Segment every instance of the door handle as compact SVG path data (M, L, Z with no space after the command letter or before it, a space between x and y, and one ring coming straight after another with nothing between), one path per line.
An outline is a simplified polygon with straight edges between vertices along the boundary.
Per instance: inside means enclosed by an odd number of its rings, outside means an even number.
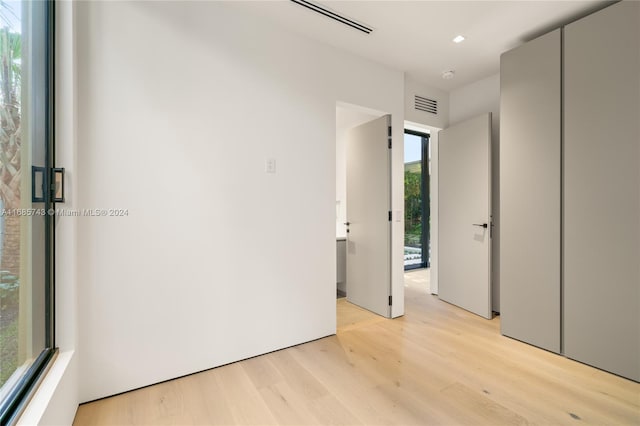
M52 184L51 188L53 192L52 201L58 203L62 203L65 201L64 192L64 184L65 168L52 168L53 175L52 180Z
M35 203L45 202L45 184L46 186L45 171L46 171L45 167L36 166L32 166L32 202Z
M32 166L32 202L37 203L42 203L48 198L53 202L64 203L64 180L65 168L51 168L50 171L51 172L49 181L45 178L46 168L39 166ZM51 193L50 197L45 196Z
M484 224L473 224L471 225L481 227L486 229L487 227L488 229L488 224L486 223L482 223Z

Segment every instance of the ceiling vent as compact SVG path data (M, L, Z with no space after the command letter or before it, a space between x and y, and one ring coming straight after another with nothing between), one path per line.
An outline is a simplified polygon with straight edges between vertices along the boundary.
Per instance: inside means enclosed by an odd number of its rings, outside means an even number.
M373 29L353 20L338 14L325 7L319 5L306 0L290 0L294 3L304 7L315 12L337 21L350 27L358 30L367 34L370 34L373 30Z
M416 95L415 96L415 103L414 105L415 109L433 114L438 114L438 104L437 100L435 100Z

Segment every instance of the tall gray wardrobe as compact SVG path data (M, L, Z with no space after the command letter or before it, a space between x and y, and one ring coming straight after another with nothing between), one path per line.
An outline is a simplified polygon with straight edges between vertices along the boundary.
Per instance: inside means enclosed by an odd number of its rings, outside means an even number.
M501 325L503 334L640 382L640 2L622 1L540 37L502 55L501 62L500 212L501 216Z

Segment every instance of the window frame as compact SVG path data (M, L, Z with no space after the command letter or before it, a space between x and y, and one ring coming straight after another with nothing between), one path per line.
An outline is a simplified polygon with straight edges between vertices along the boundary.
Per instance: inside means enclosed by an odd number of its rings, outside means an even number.
M23 412L49 367L57 352L55 345L55 230L54 222L56 215L45 215L45 257L44 261L45 309L45 347L0 403L0 425L14 424ZM45 72L44 97L45 103L44 126L45 142L45 161L44 188L51 188L52 170L55 163L54 150L55 143L54 134L55 65L54 61L55 53L55 1L47 0L45 4L45 47L46 51L42 68ZM44 191L44 206L46 212L55 207L52 196L52 190Z
M404 134L416 136L421 138L421 195L422 211L421 220L423 225L421 234L422 254L422 258L420 264L404 265L404 271L408 271L416 269L426 268L430 268L430 226L423 226L430 223L430 187L429 160L429 155L430 133L422 132L406 129L404 129Z

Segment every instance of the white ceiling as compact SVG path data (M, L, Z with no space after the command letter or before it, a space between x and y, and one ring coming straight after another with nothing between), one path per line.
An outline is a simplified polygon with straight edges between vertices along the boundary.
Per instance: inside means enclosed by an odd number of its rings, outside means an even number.
M551 1L384 1L316 1L314 2L375 29L368 35L286 0L276 1L251 1L233 2L233 6L263 17L295 32L405 72L416 81L448 91L499 72L500 54L552 29L602 7L610 2L593 0ZM455 70L455 79L443 81L441 74L448 70ZM451 39L460 34L467 38L463 43L455 44Z

